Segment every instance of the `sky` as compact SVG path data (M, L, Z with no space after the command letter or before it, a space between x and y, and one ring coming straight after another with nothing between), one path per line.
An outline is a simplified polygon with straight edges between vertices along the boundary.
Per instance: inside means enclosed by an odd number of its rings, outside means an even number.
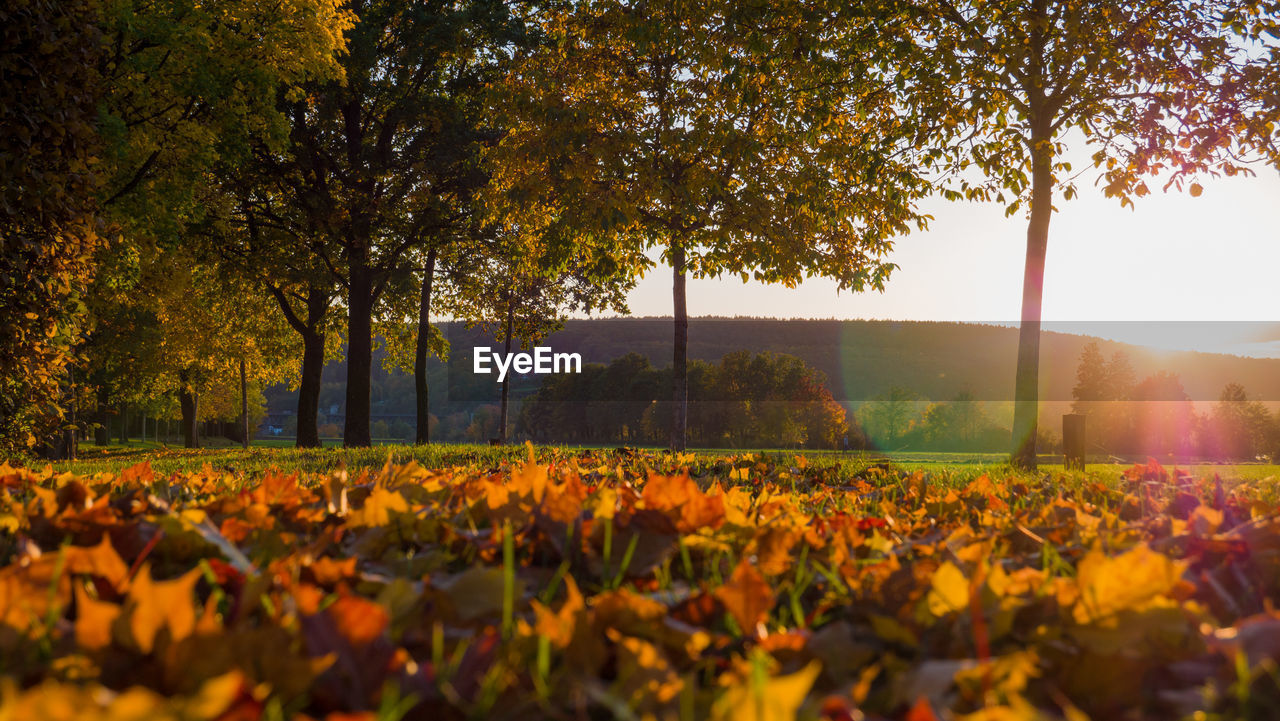
M1058 199L1049 232L1043 310L1046 327L1174 350L1198 350L1280 358L1280 327L1280 304L1280 171L1259 165L1254 177L1207 179L1200 197L1177 191L1160 192L1158 182L1148 182L1155 193L1135 200L1133 209L1105 197L1089 172L1078 178L1079 195L1069 202ZM883 292L837 293L834 282L814 278L793 289L732 278L690 280L687 305L691 316L929 320L1017 324L1020 305L1026 234L1025 213L1006 218L1001 205L929 199L921 208L934 217L927 230L899 238L888 260L898 265ZM672 311L670 267L657 265L628 296L632 316L670 316Z

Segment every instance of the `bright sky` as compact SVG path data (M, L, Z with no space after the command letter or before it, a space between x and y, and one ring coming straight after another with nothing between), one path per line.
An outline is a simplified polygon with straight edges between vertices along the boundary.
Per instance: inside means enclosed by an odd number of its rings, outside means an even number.
M1216 324L1221 321L1280 321L1280 172L1258 165L1256 177L1209 179L1198 199L1174 190L1162 194L1158 182L1149 182L1155 193L1135 200L1135 209L1125 208L1093 186L1094 174L1086 173L1077 182L1081 194L1073 201L1059 201L1050 228L1044 297L1045 327L1167 348L1280 357L1280 338L1244 337L1257 332L1258 324ZM1025 249L1026 217L1021 213L1006 219L999 204L949 203L938 198L923 206L934 217L929 230L898 239L890 259L899 265L883 293L836 294L834 282L814 278L793 289L730 278L691 280L688 287L689 315L933 320L1010 323L1018 319ZM632 315L671 315L670 268L661 264L642 279L629 297ZM1165 321L1158 323L1101 323L1097 321Z

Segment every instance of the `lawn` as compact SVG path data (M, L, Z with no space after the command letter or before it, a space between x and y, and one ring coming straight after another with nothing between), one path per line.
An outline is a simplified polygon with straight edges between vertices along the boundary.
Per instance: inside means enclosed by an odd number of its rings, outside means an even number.
M3 695L0 718L248 718L595 719L1077 719L1276 718L1280 711L1276 664L1280 619L1271 609L1280 592L1280 519L1272 467L1221 467L1223 479L1190 476L1154 465L1017 475L996 463L836 454L694 452L680 456L644 451L471 446L391 447L363 450L220 449L152 452L122 447L47 471L0 467L0 674L18 684Z
M53 462L54 470L86 474L108 471L115 472L145 460L159 473L200 471L206 463L216 468L250 474L275 468L286 471L326 472L344 464L347 468L383 465L389 458L398 464L412 460L428 467L443 465L494 464L524 456L524 445L496 447L486 445L437 443L424 446L400 444L377 445L366 449L343 449L339 440L329 439L323 449L296 449L290 440L255 440L247 452L238 445L225 444L194 450L148 442L106 446L82 445L78 462ZM983 473L1015 475L1004 453L896 452L755 449L693 449L688 453L695 458L717 458L746 452L763 458L793 459L799 455L816 464L833 466L850 476L872 466L888 464L899 470L925 472L935 476L967 480ZM1280 475L1280 466L1263 463L1202 463L1181 465L1166 463L1172 468L1185 469L1197 476L1255 480ZM1085 468L1088 476L1113 480L1130 466L1116 463L1091 463ZM538 447L537 454L556 454L565 449L604 457L613 454L616 447ZM1039 471L1053 475L1064 473L1061 455L1041 455ZM637 449L637 452L663 454L655 449Z

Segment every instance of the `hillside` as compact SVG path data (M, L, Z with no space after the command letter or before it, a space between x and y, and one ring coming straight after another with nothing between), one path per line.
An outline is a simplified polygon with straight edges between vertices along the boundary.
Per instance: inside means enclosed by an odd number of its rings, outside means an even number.
M965 390L994 405L1012 400L1017 329L1003 326L936 322L696 318L690 321L690 357L711 361L737 350L794 354L825 374L835 399L854 405L876 397L894 385L909 389L923 399L946 400ZM1098 341L1105 356L1121 350L1130 356L1137 380L1163 369L1177 374L1193 401L1214 402L1226 382L1242 382L1252 398L1280 403L1280 360L1246 358L1221 354L1154 351L1145 347L1110 341ZM642 355L659 368L670 364L672 328L670 318L620 318L571 321L543 343L560 352L581 352L585 362L605 363L632 351ZM469 411L479 404L496 400L497 383L471 374L470 349L491 342L478 332L450 322L443 328L454 350L449 369L437 361L430 365L433 415L441 416ZM1080 352L1091 337L1046 331L1041 349L1041 398L1055 413L1069 403ZM399 371L388 371L376 360L373 387L374 417L407 421L413 418L412 377ZM341 416L346 365L339 361L326 366L321 408L331 419ZM277 421L292 414L297 395L278 386L268 393L270 416ZM516 397L532 391L540 380L533 376L516 382Z
M825 373L836 399L854 402L871 399L895 385L910 389L926 399L948 399L965 389L986 402L1012 400L1018 329L1003 326L938 322L694 318L690 322L689 357L711 361L737 350L794 354ZM1178 374L1188 394L1196 401L1214 401L1227 382L1241 382L1254 398L1280 402L1280 360L1247 358L1209 353L1156 351L1140 346L1048 331L1041 338L1041 398L1047 401L1070 401L1081 349L1091 340L1097 340L1105 356L1121 350L1129 355L1138 380L1163 369ZM658 367L670 364L672 333L670 318L622 318L571 321L544 343L559 352L580 352L586 362L606 362L629 352L640 353ZM450 327L450 343L463 350L484 342L480 334Z

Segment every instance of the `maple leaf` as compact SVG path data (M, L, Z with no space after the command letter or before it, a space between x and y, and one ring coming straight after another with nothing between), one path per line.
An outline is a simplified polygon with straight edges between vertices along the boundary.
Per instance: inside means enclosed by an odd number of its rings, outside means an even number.
M686 472L676 475L650 474L641 495L645 508L668 513L681 533L691 533L705 527L715 529L724 523L725 517L724 501L721 495L709 495L703 492Z
M296 472L287 476L274 469L267 471L259 485L249 494L256 502L268 505L278 505L288 507L308 502L314 499L314 495L310 490L302 488L298 482L298 476Z
M715 589L714 595L725 607L743 632L749 635L755 632L757 625L765 621L775 602L773 590L759 572L745 557L736 566L727 583Z
M553 611L537 601L532 602L537 620L531 631L541 637L547 638L554 647L561 649L566 648L573 641L575 632L586 610L585 602L577 584L570 575L565 580L567 598L558 611Z
M531 498L535 504L541 504L548 484L548 466L538 465L531 459L527 462L521 465L519 469L513 472L508 486L511 492Z
M76 618L74 628L74 633L77 644L82 648L89 650L99 650L111 644L112 636L112 627L122 610L119 605L94 599L81 587L75 589L76 607Z
M68 605L72 596L71 577L76 574L100 577L118 588L125 584L129 570L112 546L105 533L98 545L89 547L71 546L13 565L0 569L0 623L22 630L34 630L45 623L51 608L62 608Z
M192 634L196 626L196 616L193 601L194 588L200 577L200 569L194 569L171 581L155 581L152 577L149 564L143 564L129 590L126 601L114 626L114 637L126 645L132 645L143 653L151 653L162 633L166 633L169 642L179 641Z
M155 482L155 474L148 460L124 469L110 484L110 488L115 491L122 490L129 490L148 486Z
M305 566L305 569L315 583L322 586L331 587L342 581L352 579L356 576L357 557L351 557L339 560L327 557L323 557L314 560Z
M129 575L129 569L114 548L108 535L104 533L99 543L95 546L88 547L72 546L67 549L66 560L66 569L68 573L98 576L106 580L118 589L123 587Z

